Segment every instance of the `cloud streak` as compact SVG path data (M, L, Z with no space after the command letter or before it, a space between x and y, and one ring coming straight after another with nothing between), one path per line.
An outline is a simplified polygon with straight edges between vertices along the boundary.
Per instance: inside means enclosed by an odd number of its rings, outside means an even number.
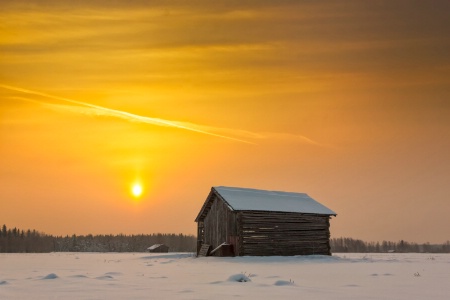
M138 115L123 111L113 109L84 102L48 94L18 87L0 84L1 88L23 93L27 94L34 95L65 102L92 109L88 114L92 114L109 116L124 119L128 121L137 122L167 127L171 127L217 137L240 142L250 144L256 144L246 140L212 132L215 128L207 126L201 126L190 123L173 121L157 118ZM48 105L50 103L20 97L16 97L16 99L28 101L36 103ZM245 133L256 138L258 136L249 132L238 130L240 134ZM217 130L220 131L224 131L233 132L233 129L217 128Z
M257 145L256 143L247 139L260 140L274 139L295 141L315 146L324 147L331 147L320 143L302 135L274 132L257 133L244 130L210 126L197 124L189 122L182 122L144 116L134 114L127 112L96 105L89 103L53 95L41 92L8 85L0 84L0 88L18 92L26 94L33 95L69 103L75 105L56 104L24 97L15 96L9 98L24 101L25 101L58 109L80 114L100 116L106 116L118 118L128 121L148 124L165 127L169 127L198 133L244 143Z

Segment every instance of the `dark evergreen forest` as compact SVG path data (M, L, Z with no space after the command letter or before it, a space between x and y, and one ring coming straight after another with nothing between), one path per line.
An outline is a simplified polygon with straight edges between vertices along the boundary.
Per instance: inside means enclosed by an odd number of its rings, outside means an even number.
M7 253L33 253L56 252L145 252L147 248L155 244L164 244L168 246L170 252L196 252L196 239L193 235L173 234L164 234L160 233L152 234L126 235L122 234L116 235L86 235L56 236L50 235L34 230L21 230L17 228L8 228L3 224L0 234L0 252Z
M378 242L366 242L358 239L346 238L332 238L330 241L331 251L335 253L384 253L388 252L411 253L450 253L450 240L442 244L437 244L423 243L425 244L412 243L401 240L397 242L386 241Z
M25 231L17 228L9 228L5 225L3 225L0 232L0 253L33 253L56 252L145 252L147 248L155 244L164 244L168 246L170 252L196 252L196 237L192 235L155 233L151 234L127 235L122 234L116 235L87 235L55 236L29 229ZM422 244L406 242L402 240L397 242L386 241L378 242L366 242L358 239L346 238L332 238L330 241L332 253L372 253L395 252L406 253L410 252L423 253L450 253L450 241L440 244L432 244L426 243Z

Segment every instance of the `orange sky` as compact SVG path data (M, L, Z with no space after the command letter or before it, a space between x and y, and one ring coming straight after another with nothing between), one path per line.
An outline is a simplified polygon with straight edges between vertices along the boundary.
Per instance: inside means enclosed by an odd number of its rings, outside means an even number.
M221 185L307 193L339 214L331 223L332 237L346 236L374 241L403 239L418 242L443 242L450 239L450 154L450 3L446 1L346 1L235 1L176 1L170 2L124 1L99 1L82 1L1 1L0 9L0 224L35 229L57 235L99 233L196 233L195 218L212 186ZM131 187L137 181L143 185L143 195L137 200L132 196Z

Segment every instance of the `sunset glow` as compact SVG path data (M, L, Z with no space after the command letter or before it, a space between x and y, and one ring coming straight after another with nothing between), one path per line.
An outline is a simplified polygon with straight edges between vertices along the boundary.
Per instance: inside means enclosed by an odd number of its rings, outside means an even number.
M143 191L142 187L140 183L135 183L132 187L132 193L135 198L139 198L142 194Z
M155 232L196 234L195 218L213 185L306 193L337 212L338 216L331 221L331 237L345 236L374 241L391 240L442 242L448 238L450 203L450 155L450 34L449 1L319 1L162 1L66 1L44 0L37 5L28 0L0 2L0 197L1 201L0 222L12 227L31 228L57 235Z

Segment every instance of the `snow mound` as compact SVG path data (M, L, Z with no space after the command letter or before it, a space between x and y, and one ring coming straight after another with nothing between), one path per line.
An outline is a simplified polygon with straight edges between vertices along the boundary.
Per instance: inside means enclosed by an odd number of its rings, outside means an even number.
M46 280L51 279L57 279L58 277L55 273L51 273L49 274L42 278L42 279Z
M294 282L293 281L279 280L275 282L274 285L277 286L283 286L294 285Z
M229 277L228 280L228 281L235 282L249 282L252 280L244 274L240 273L241 274L236 274Z

